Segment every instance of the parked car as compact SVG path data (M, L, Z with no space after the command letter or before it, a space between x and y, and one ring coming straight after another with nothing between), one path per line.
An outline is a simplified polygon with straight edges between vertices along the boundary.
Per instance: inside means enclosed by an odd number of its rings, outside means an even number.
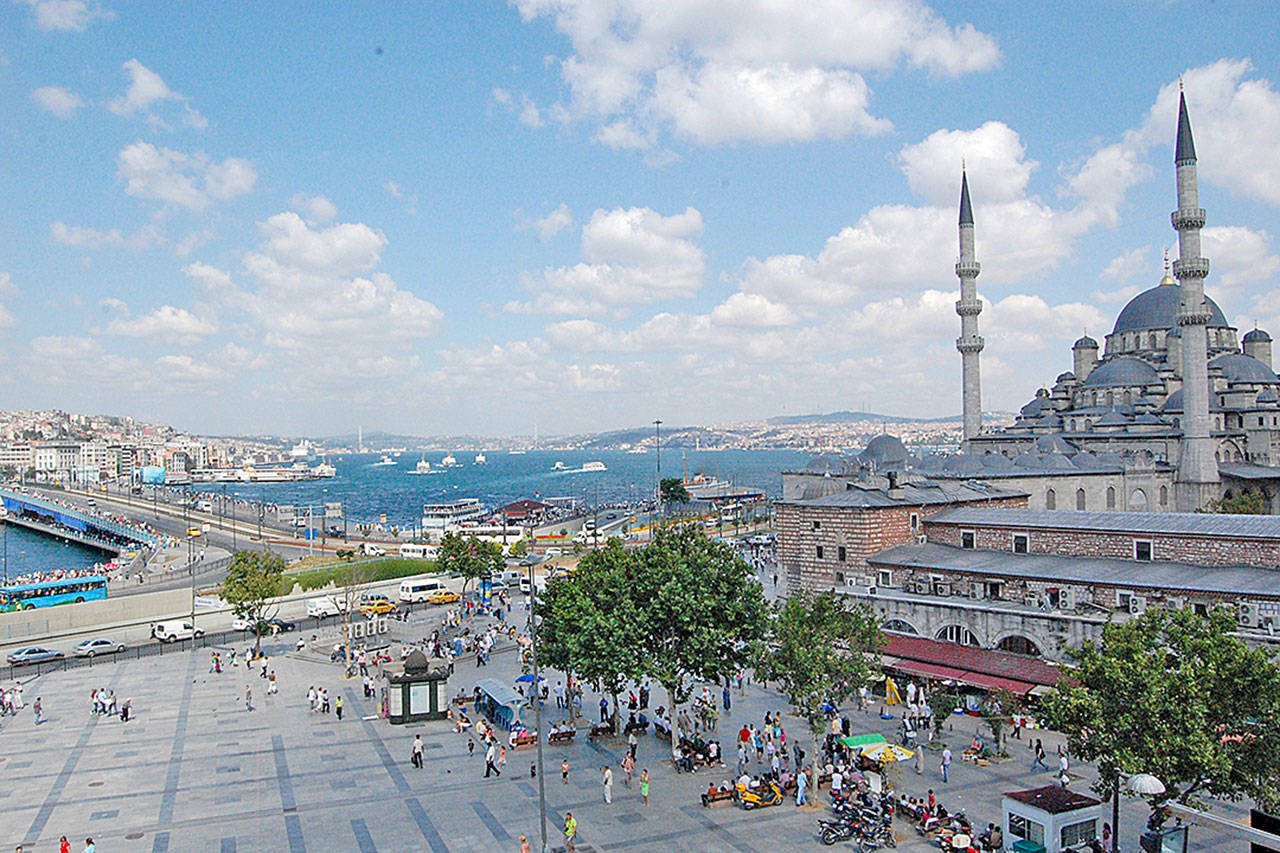
M431 592L425 600L430 604L436 605L447 604L459 601L461 597L457 592L446 589L442 589Z
M180 620L157 623L152 629L152 637L163 642L172 642L183 639L203 636L205 632L201 629L196 628L188 621Z
M253 625L253 620L243 617L237 617L232 623L231 630L246 631L250 630Z
M306 605L306 612L308 617L317 618L339 615L344 609L346 603L343 599L330 596L324 596L319 598L308 599Z
M396 607L385 594L367 594L361 597L360 607L360 611L366 615L372 615L385 614L395 612Z
M7 655L7 661L11 664L16 665L29 664L62 659L64 656L64 652L33 646L20 649Z
M282 633L296 630L297 626L294 622L276 617L272 617L261 623L266 629L264 633L271 633L273 629Z
M104 638L95 638L82 641L73 649L76 657L94 657L99 654L115 654L125 650L125 644Z

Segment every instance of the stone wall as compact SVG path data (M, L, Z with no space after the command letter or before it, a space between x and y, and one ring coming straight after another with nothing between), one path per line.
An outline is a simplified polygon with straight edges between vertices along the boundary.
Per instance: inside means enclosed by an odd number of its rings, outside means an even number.
M190 616L192 601L190 589L178 589L168 591L111 597L104 600L0 613L0 642L30 637L72 632L95 627L178 618Z

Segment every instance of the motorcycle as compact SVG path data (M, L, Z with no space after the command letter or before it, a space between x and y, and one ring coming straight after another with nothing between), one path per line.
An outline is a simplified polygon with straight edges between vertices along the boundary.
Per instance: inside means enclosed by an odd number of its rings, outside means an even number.
M737 785L737 799L745 810L750 810L757 807L766 807L780 804L783 798L781 790L775 782L768 782L767 784L763 783L755 789L743 784Z
M973 844L973 838L966 832L960 830L948 835L939 834L939 846L944 853L981 853Z
M892 828L888 825L880 822L864 827L859 836L859 850L864 853L883 847L896 848L896 838Z
M860 823L850 820L831 820L819 819L821 840L824 845L831 846L838 842L853 838L861 829Z

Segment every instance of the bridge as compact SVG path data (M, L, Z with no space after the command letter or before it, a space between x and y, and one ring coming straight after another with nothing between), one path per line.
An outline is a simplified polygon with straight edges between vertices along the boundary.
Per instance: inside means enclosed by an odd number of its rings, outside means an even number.
M0 502L3 506L3 521L41 532L51 536L108 552L113 555L143 547L157 548L159 544L155 537L141 532L130 526L83 512L36 496L0 489Z

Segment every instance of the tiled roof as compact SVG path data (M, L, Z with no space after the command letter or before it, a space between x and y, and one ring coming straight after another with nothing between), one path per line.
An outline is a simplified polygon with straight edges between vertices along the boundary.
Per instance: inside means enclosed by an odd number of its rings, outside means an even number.
M1063 675L1058 668L1038 659L1010 653L932 640L923 637L886 633L887 645L881 650L884 654L907 661L914 661L968 673L974 673L1033 685L1054 686Z
M1052 785L1034 789L1012 792L1006 792L1004 796L1027 805L1034 807L1051 814L1058 814L1099 805L1101 801L1084 794L1056 785Z
M890 497L885 487L869 484L863 486L855 482L843 491L821 497L782 502L801 506L824 507L874 508L880 507L936 505L1021 497L1027 497L1027 492L1002 489L979 482L948 483L942 484L925 481L900 483L902 498Z
M955 507L940 511L930 516L927 523L936 523L1115 532L1264 539L1280 539L1280 516L1191 513L1048 510L1014 508Z

